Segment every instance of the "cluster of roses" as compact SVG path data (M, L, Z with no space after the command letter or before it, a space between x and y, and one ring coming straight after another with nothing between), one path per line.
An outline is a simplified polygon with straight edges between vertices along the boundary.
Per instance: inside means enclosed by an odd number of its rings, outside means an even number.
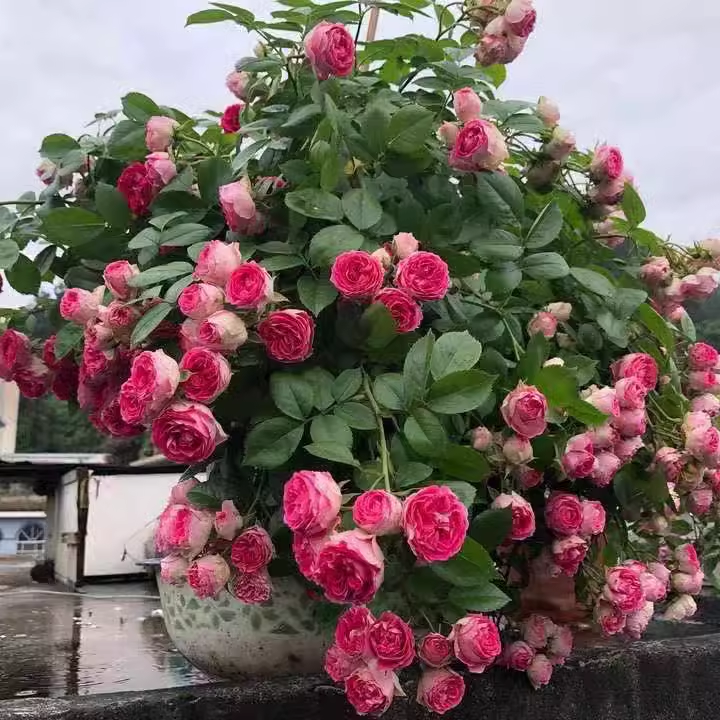
M536 22L536 13L531 0L466 0L466 12L479 29L479 41L475 55L478 61L484 66L511 63L521 54L530 35L534 30Z
M526 171L526 178L529 185L540 190L550 187L558 176L564 164L576 149L576 141L573 134L559 125L560 113L558 106L547 97L541 96L538 101L536 108L536 114L550 132L549 136L540 148L537 158Z
M625 172L624 160L621 152L616 146L602 145L595 149L590 163L589 174L591 185L589 192L589 197L596 215L605 218L618 212L617 205L622 201L625 185L633 181L632 176ZM604 225L598 225L595 229L597 234L601 236L605 234L612 236L612 218L610 217L607 232L602 231L606 229Z
M245 528L245 521L231 500L224 500L221 510L214 513L194 507L187 495L199 482L194 478L176 484L171 492L169 503L159 518L155 538L157 550L164 555L161 562L161 579L168 584L182 584L187 582L199 599L215 598L226 586L238 600L248 604L260 604L270 599L273 590L267 568L274 554L274 548L268 533L257 525Z

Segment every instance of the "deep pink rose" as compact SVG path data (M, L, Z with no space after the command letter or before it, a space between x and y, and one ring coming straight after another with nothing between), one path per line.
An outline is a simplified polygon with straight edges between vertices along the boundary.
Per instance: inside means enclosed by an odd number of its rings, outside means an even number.
M604 507L601 502L590 500L582 500L583 522L579 533L583 536L598 535L603 533L606 525L606 513Z
M177 176L177 168L167 152L155 152L146 157L145 165L147 169L148 177L151 181L156 189L160 189L172 181Z
M709 370L715 368L720 359L720 355L714 347L704 342L699 342L692 345L688 348L688 359L689 367L693 370Z
M396 288L391 288L387 287L380 290L373 299L373 301L382 303L388 310L394 321L397 332L402 333L412 332L418 328L422 322L423 318L422 308L406 291Z
M624 166L623 157L619 149L615 147L606 145L601 145L594 152L590 167L590 172L591 176L595 181L614 180L619 179L623 174Z
M633 377L619 379L615 384L616 397L621 408L625 410L631 410L644 409L645 405L645 400L648 390L637 378Z
M533 458L533 449L531 443L526 437L519 435L512 435L504 441L502 449L505 459L512 465L523 465L530 462Z
M323 21L314 27L306 37L304 42L305 52L315 74L319 80L327 80L330 76L341 77L346 77L352 73L355 63L355 42L343 24Z
M617 566L606 570L606 584L603 590L603 598L611 603L623 613L629 613L640 609L644 605L645 596L639 576L633 569L623 566Z
M338 620L335 631L335 646L351 658L358 658L368 654L368 634L371 628L376 621L371 612L366 607L356 606L348 609Z
M439 256L433 253L424 251L416 251L398 263L395 279L395 284L417 300L424 301L440 300L445 296L450 286L450 279L448 266Z
M181 359L180 368L184 379L180 382L180 386L186 398L209 405L228 388L232 375L230 365L223 355L205 348L195 348L188 351Z
M197 329L197 342L207 349L223 353L233 353L246 342L248 337L246 325L241 318L232 311L222 310L214 313L201 322Z
M419 242L412 233L402 232L395 235L393 239L392 246L393 252L396 257L402 260L408 257L419 249Z
M535 531L535 516L532 507L529 502L517 493L514 492L510 493L502 493L495 498L491 506L493 508L511 508L512 514L512 523L510 533L508 539L515 541L522 541L532 536Z
M598 487L604 487L608 486L622 465L622 461L618 456L611 452L601 452L596 454L596 463L595 467L590 475L591 482Z
M701 567L695 547L691 544L687 543L677 547L674 554L676 560L678 564L679 571L689 574L694 574L700 571Z
M189 563L187 559L179 555L167 555L161 559L160 576L162 582L173 585L181 585L185 583L187 571L189 567Z
M255 573L266 567L270 562L274 553L274 547L268 532L259 526L254 526L242 532L233 542L231 552L231 561L233 566L244 573Z
M506 424L519 434L527 438L532 438L542 435L547 428L546 415L548 411L548 404L543 394L533 386L526 385L521 382L517 387L506 396L501 406L501 412Z
M147 215L150 206L158 190L148 167L142 162L133 162L124 169L117 182L117 188L124 196L132 213L137 216Z
M465 682L462 676L456 672L447 668L425 669L419 680L416 699L418 703L432 712L442 715L456 707L462 702L465 692Z
M133 265L125 260L118 260L108 264L103 272L103 277L105 285L115 298L126 301L135 297L138 291L128 285L128 281L139 273L138 265Z
M519 640L507 645L504 649L502 659L502 664L511 669L518 671L526 671L532 662L536 654L534 649L524 641Z
M488 130L488 124L477 118L468 122L461 128L450 151L449 162L451 167L464 171L475 171L479 169L479 160L487 154L489 145Z
M15 373L29 362L31 355L31 343L28 337L22 333L12 329L7 329L0 337L0 378L8 381L12 379Z
M453 95L453 108L458 119L461 123L465 123L475 119L479 119L482 112L482 101L478 95L472 88L467 87L455 91Z
M135 425L149 424L172 400L179 384L180 370L176 362L161 350L141 352L134 360L129 380L122 386L120 394L120 409L124 420L128 423Z
M121 301L113 300L107 307L104 316L104 322L112 331L114 337L124 344L128 344L131 336L132 329L142 314L140 310L136 305L127 304Z
M482 673L489 667L502 652L502 647L499 633L496 625L490 618L482 614L472 614L461 619L454 625L450 636L457 659L464 663L472 673Z
M79 380L79 369L76 363L67 358L64 358L54 372L51 388L52 392L58 399L66 402L71 400L75 400L77 396Z
M194 276L199 281L224 288L232 272L241 264L242 260L238 243L226 243L220 240L212 240L206 244L198 256Z
M270 577L267 570L263 569L254 573L242 573L233 580L230 587L232 593L237 599L246 604L254 605L264 603L270 600L272 593L272 586Z
M196 487L201 484L196 478L192 477L181 481L174 485L171 491L169 502L170 504L191 505L190 501L188 499L188 493Z
M623 631L626 624L627 614L612 604L601 599L598 602L595 608L595 619L602 631L606 635L612 635L617 634Z
M180 310L184 315L192 319L201 321L218 311L223 309L225 299L223 290L217 286L200 282L191 284L180 293L177 303Z
M220 119L220 125L224 133L235 133L239 131L241 127L240 116L245 106L244 103L238 103L227 106Z
M224 500L221 505L221 510L215 512L214 524L215 530L218 536L228 541L232 541L242 526L243 519L234 504L232 500Z
M208 459L213 453L217 445L225 441L228 438L208 407L201 404L181 401L176 401L163 411L152 423L152 441L168 460L184 464L193 464Z
M691 410L694 412L701 412L705 413L711 417L717 417L720 413L720 400L717 396L707 393L693 398L691 402Z
M310 536L303 533L293 533L292 551L299 571L305 578L312 581L315 576L317 556L331 534L325 534ZM339 523L339 518L336 518L336 524Z
M403 528L408 544L416 557L426 562L440 562L445 561L456 555L462 547L469 525L467 509L455 494L449 487L435 485L423 488L407 497L403 506Z
M226 293L227 301L239 308L246 310L260 310L268 303L273 294L273 279L265 269L254 261L243 263L233 271L228 280L226 287Z
M554 337L557 331L558 320L550 312L540 311L532 317L527 326L528 335L542 334L544 337L549 339Z
M246 100L246 89L252 78L248 72L232 71L234 72L229 73L225 82L227 89L240 100Z
M296 471L285 485L283 497L283 520L288 527L295 532L310 536L326 534L335 526L342 502L342 494L340 488L330 473L319 471Z
M52 373L45 363L38 356L33 356L26 363L15 371L13 378L16 383L21 394L25 397L31 399L37 399L43 396L49 391L52 381Z
M334 682L344 682L351 674L365 665L361 658L349 656L340 648L336 645L332 645L326 652L324 664L324 669Z
M60 300L59 307L60 313L64 320L68 320L77 324L83 325L96 319L102 299L102 295L104 288L100 288L92 292L79 288L69 288L63 294Z
M539 653L535 657L527 670L527 676L534 689L538 689L543 686L549 684L553 671L553 665L546 655Z
M626 619L625 631L627 635L636 640L640 638L647 628L654 613L654 606L653 602L647 601L640 610L634 612L629 614Z
M257 332L265 345L268 356L274 360L289 363L301 362L312 356L315 324L311 316L305 311L294 309L272 311L257 327Z
M452 644L448 638L440 633L434 632L430 632L423 636L418 643L417 651L420 661L430 667L437 668L449 665L453 658L453 648Z
M580 537L575 535L571 535L554 541L552 545L552 554L555 565L567 576L573 577L578 573L580 566L585 558L588 548L587 542Z
M537 614L533 614L524 620L521 627L523 640L534 649L538 650L544 648L547 644L549 636L554 632L555 626L549 618Z
M144 426L127 423L122 416L119 400L115 398L101 408L100 412L91 417L95 426L104 433L116 437L134 437L144 433Z
M632 410L622 410L618 416L612 420L613 425L623 438L627 438L641 436L646 432L647 426L647 415L644 408Z
M145 140L147 148L151 152L165 152L172 144L174 132L179 127L179 123L175 120L169 117L161 116L151 116L146 124L146 131Z
M359 715L365 715L369 714L380 715L388 709L397 691L399 682L395 673L388 671L382 671L365 665L353 672L345 681L345 691L347 699Z
M316 559L314 581L324 589L326 598L331 602L361 604L371 601L382 583L384 575L384 557L374 536L369 536L356 529L332 535L321 548Z
M352 512L355 524L362 530L373 535L387 535L401 532L401 526L403 510L402 502L394 495L384 490L377 489L362 493L355 501Z
M663 256L658 257L652 257L645 261L640 270L640 278L649 286L655 288L665 285L672 276L672 269L668 259Z
M526 466L521 466L517 468L517 475L520 483L524 489L530 489L539 485L545 480L542 471Z
M403 619L391 612L387 611L382 613L369 630L367 651L379 670L398 670L409 666L415 660L415 643L412 629Z
M652 390L656 387L658 376L658 369L656 361L649 355L642 353L633 353L625 356L612 364L611 368L613 376L616 381L623 378L634 377L641 382L648 391Z
M199 599L215 598L227 584L230 578L230 570L224 559L220 555L211 554L195 560L187 570L187 581L195 594Z
M384 279L384 269L381 262L369 253L359 250L354 250L341 253L336 257L332 267L330 278L331 282L344 298L354 300L368 300L378 292L382 286Z
M716 427L712 427L705 429L699 428L686 434L685 449L695 457L695 458L709 467L714 468L720 464L720 432Z
M548 657L553 665L563 665L567 657L571 654L573 646L573 634L569 626L556 626L548 641Z
M179 553L189 557L193 557L201 552L208 540L213 526L213 514L207 511L197 509L185 504L171 504L166 507L159 518L155 536L156 549L161 553Z
M584 516L582 503L579 496L569 493L554 491L550 495L546 503L545 518L548 528L560 536L578 535L581 531Z

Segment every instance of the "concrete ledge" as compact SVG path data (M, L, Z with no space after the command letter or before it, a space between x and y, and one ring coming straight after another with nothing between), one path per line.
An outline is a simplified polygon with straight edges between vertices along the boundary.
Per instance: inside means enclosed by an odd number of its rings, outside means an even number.
M540 691L533 691L522 674L493 670L481 676L467 676L468 692L463 706L444 717L485 720L692 720L714 716L718 706L717 686L720 681L720 633L641 642L622 647L594 648L578 652L566 667L558 669L551 685ZM26 699L0 702L0 720L265 720L337 720L356 717L339 691L329 685L322 676L265 681L253 681L138 693L133 692L64 699ZM389 720L408 720L428 716L417 704L399 699L385 716ZM415 690L412 682L405 685L409 696Z

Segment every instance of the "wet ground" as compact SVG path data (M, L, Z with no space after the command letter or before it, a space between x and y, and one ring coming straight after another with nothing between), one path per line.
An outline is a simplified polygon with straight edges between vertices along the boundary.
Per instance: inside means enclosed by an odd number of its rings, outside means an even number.
M83 587L83 594L63 593L61 588L33 583L29 577L30 564L14 561L0 560L0 700L33 696L55 697L165 688L207 683L210 679L190 665L175 649L165 630L156 589L152 583L117 583Z

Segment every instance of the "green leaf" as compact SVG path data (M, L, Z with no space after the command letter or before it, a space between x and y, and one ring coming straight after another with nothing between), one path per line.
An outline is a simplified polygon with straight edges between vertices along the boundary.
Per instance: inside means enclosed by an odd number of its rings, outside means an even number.
M635 228L641 224L646 218L646 210L642 200L632 184L626 183L623 196L622 204L622 208L626 218L631 227Z
M183 223L171 227L162 231L159 242L163 246L179 247L192 245L209 239L213 235L212 229L202 224L192 223Z
M372 350L381 350L389 345L398 335L395 322L387 307L379 301L369 306L364 312L360 319L360 326L365 336L364 342L364 346Z
M175 304L177 302L178 298L182 291L192 283L194 279L192 273L186 276L181 278L171 285L165 293L164 298L167 302Z
M299 126L320 115L324 112L319 104L314 103L296 108L288 117L282 127L285 128L290 128Z
M538 216L528 232L525 244L527 248L532 249L542 248L551 243L557 238L563 226L563 217L562 212L559 207L554 201L545 206Z
M531 382L549 356L549 344L547 339L540 333L536 333L531 336L524 354L518 364L517 371L517 377Z
M189 15L186 21L186 26L197 24L205 24L216 23L224 21L235 21L235 17L231 13L221 9L205 9Z
M336 416L340 418L353 428L361 430L370 430L375 429L377 425L377 421L374 414L370 408L362 403L354 402L346 402L336 408L334 412Z
M361 387L363 375L362 370L358 368L353 368L344 371L333 381L332 392L336 402L343 402L350 399L358 393Z
M608 420L608 416L606 415L589 403L579 398L567 404L564 408L568 414L584 424L591 427L599 426L603 424Z
M19 257L20 249L14 240L2 240L0 243L0 269L6 270L13 266Z
M445 449L440 457L436 458L435 464L442 472L450 477L473 483L483 482L490 475L490 466L485 456L470 447L452 444Z
M393 115L387 131L388 149L401 154L410 154L414 153L423 147L432 134L434 123L434 114L429 110L417 104L409 104L401 108Z
M122 120L116 124L111 133L108 142L107 148L108 152L112 157L123 160L137 160L143 158L147 152L145 141L145 126L129 120Z
M462 332L449 332L442 335L435 344L431 355L430 370L433 377L437 380L453 373L473 368L479 360L482 353L482 344L471 336L466 330Z
M376 157L384 151L387 145L388 130L389 128L391 117L386 105L376 102L370 104L360 118L360 124L363 138L371 154Z
M24 255L20 254L13 266L5 271L6 278L12 288L18 292L24 294L37 294L40 285L41 279L39 271L34 262Z
M399 411L405 408L403 381L403 376L398 373L387 373L377 377L374 382L373 387L373 393L378 403L383 407L389 410Z
M483 172L477 174L477 192L480 203L492 217L501 222L516 222L522 219L524 212L524 201L522 193L515 181L508 175L496 172Z
M660 342L662 346L666 348L671 355L675 345L673 333L668 323L647 303L643 303L636 312L637 318Z
M643 290L632 288L617 288L610 303L610 307L616 317L622 320L626 320L630 318L647 298L647 292Z
M65 134L56 133L46 136L43 140L39 151L41 155L58 164L71 152L79 150L80 146L76 140Z
M128 119L141 123L145 123L153 116L159 116L164 114L156 103L144 94L137 92L130 92L121 99L123 112Z
M354 458L350 449L340 444L327 442L321 443L312 443L303 447L309 453L317 457L334 462L359 467L358 461Z
M430 368L430 363L434 345L434 336L430 331L427 335L415 342L408 352L404 364L403 375L404 397L409 408L424 397Z
M363 230L370 228L379 222L382 216L382 207L375 197L369 193L366 189L361 188L357 188L347 191L343 196L342 201L342 205L345 215L356 228Z
M312 266L329 266L339 254L347 251L360 249L366 238L360 233L347 225L334 225L322 229L313 236L310 243L309 255Z
M313 443L324 444L339 444L348 448L352 448L353 436L351 429L344 421L337 417L332 415L314 417L310 427L310 433Z
M496 376L488 374L480 370L468 370L453 373L444 377L432 385L429 391L427 399L428 407L435 412L443 414L457 414L474 410L486 402L491 392Z
M338 293L334 286L328 280L315 278L309 275L302 275L297 282L297 288L299 297L302 304L316 316L324 309L333 303L337 297Z
M452 480L440 480L427 483L430 485L434 484L449 487L466 508L470 508L474 503L477 495L477 490L468 482Z
M244 465L273 469L280 466L291 458L301 441L304 431L304 425L290 418L280 417L270 419L260 423L251 429L246 438Z
M398 468L394 480L394 486L398 489L417 486L421 484L431 476L433 472L433 468L424 464L416 462L406 462Z
M124 230L130 226L132 216L126 200L123 194L113 186L106 183L99 182L95 191L95 201L96 209L105 220L112 227Z
M485 511L476 516L471 524L470 533L471 537L481 544L488 552L493 552L497 547L503 543L510 533L512 526L512 510L509 506L504 508L492 508Z
M303 258L297 255L281 255L263 259L260 264L267 270L271 272L275 272L302 266L306 264Z
M67 207L52 210L43 218L42 227L44 233L48 240L54 244L71 247L86 243L97 237L103 230L106 222L99 215L78 207Z
M635 465L625 465L615 476L613 480L613 491L621 505L626 508L637 509L649 502L658 505L666 501L669 497L667 482L662 473L658 472L649 473L640 469Z
M496 265L487 271L485 278L486 290L496 297L508 295L519 286L523 278L522 272L516 263L511 262Z
M60 328L56 335L54 350L54 354L58 360L63 358L74 349L79 347L83 337L84 331L83 327L74 323L67 323Z
M579 400L576 380L572 371L567 368L557 366L543 367L534 378L534 383L545 396L549 404L555 407L565 408Z
M434 563L429 566L439 577L453 585L460 587L474 587L482 584L497 576L493 561L486 550L472 538L468 537L458 555L444 563Z
M233 173L229 162L223 158L213 157L201 161L196 167L199 188L201 197L210 205L215 205L218 201L218 191L220 186L230 183L232 181Z
M570 271L568 264L561 255L551 252L545 253L537 253L525 257L520 264L523 273L537 280L550 280L559 279L567 276Z
M459 241L462 242L465 238L476 237L470 243L469 248L476 257L487 260L501 260L505 261L516 260L523 256L524 251L519 237L508 231L496 229L487 234L474 228L467 229L467 226L461 234Z
M271 138L265 138L251 143L237 153L232 163L232 168L234 172L236 172L244 168L250 160L254 159L262 149L263 149L271 142Z
M616 289L613 283L600 273L584 268L574 267L570 269L570 273L578 283L595 294L608 298L613 297Z
M146 287L162 283L167 280L191 273L195 270L192 265L186 262L178 262L176 261L148 269L131 278L127 283L133 287Z
M174 307L169 303L163 302L153 306L148 312L141 316L134 328L131 337L131 346L135 347L145 340L171 312Z
M423 408L416 408L406 421L403 429L403 433L413 450L423 457L435 457L440 456L444 453L447 442L447 435L438 418L431 412Z
M147 227L142 230L134 237L133 237L128 244L128 249L140 249L146 247L153 247L159 242L160 234L155 228Z
M288 208L304 216L319 219L324 219L339 222L343 216L343 210L340 198L328 192L313 188L288 192L285 196L285 203Z
M314 406L314 390L312 385L306 377L288 372L275 372L270 379L270 393L274 403L285 415L298 420L303 420L309 416Z
M495 585L489 581L477 587L466 588L462 587L457 587L451 590L447 598L452 604L471 612L490 612L499 610L510 602L510 598Z
M303 372L303 377L309 381L313 388L314 396L314 405L319 411L324 411L333 405L334 401L331 391L332 384L334 380L333 375L325 369L315 366Z

